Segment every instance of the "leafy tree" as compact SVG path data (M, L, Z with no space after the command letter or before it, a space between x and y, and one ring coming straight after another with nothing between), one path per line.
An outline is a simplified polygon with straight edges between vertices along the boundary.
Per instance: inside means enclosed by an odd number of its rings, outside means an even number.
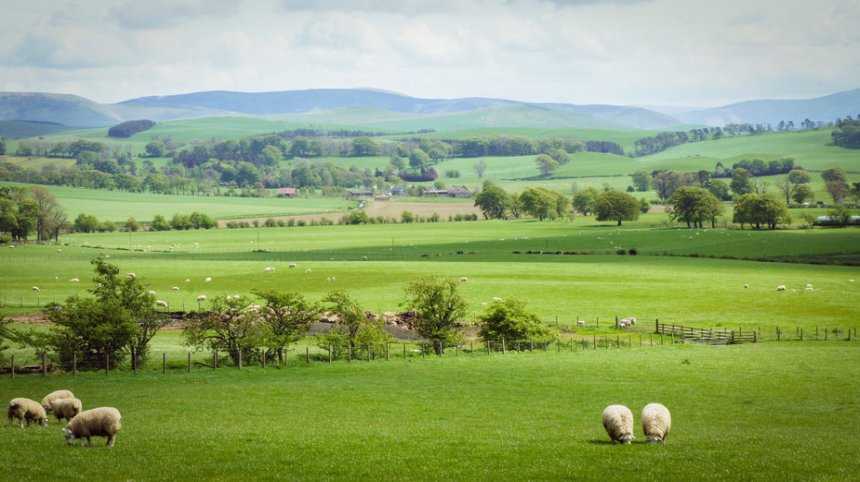
M549 156L545 154L539 154L535 159L536 164L538 169L543 177L547 177L551 175L554 170L559 166L559 162Z
M508 299L493 303L487 306L482 314L478 316L479 328L479 335L482 339L495 341L505 339L510 346L517 341L543 342L553 338L553 332L541 322L536 314L526 309L525 302L517 299Z
M751 225L760 230L763 225L771 229L776 229L777 224L787 222L789 218L786 206L774 197L768 194L745 194L738 198L735 205L733 217L733 222L740 224L742 228L746 223Z
M731 199L729 191L729 186L725 182L718 179L712 179L708 181L707 187L708 191L712 193L716 198L722 201L727 201Z
M273 145L266 145L262 150L260 154L260 161L262 165L269 169L277 167L283 159L282 153L280 149Z
M239 297L227 296L213 299L211 303L209 312L205 313L203 318L191 322L182 330L186 345L202 349L226 351L234 364L238 366L240 355L245 360L249 360L259 353L259 345L261 337L258 311L247 309L247 302Z
M802 204L813 199L814 197L814 192L810 186L806 184L797 185L792 193L792 198L797 204Z
M522 207L523 212L537 218L542 221L547 218L552 219L568 216L570 208L570 203L567 198L559 193L542 188L534 188L530 187L525 189L519 197Z
M127 221L124 223L124 227L125 231L130 232L138 232L141 228L141 224L133 217L129 217Z
M313 323L318 320L321 309L319 304L307 301L302 294L294 292L280 292L270 289L253 292L266 302L260 314L263 325L262 339L265 345L273 349L277 356L279 361L283 363L284 359L283 355L290 345L296 343L306 335Z
M649 189L651 177L647 172L639 170L635 172L632 176L632 182L635 189L640 192L644 192Z
M806 171L802 169L794 169L788 173L788 181L795 185L806 184L810 182L811 178L810 174Z
M35 230L38 219L38 206L36 202L31 199L27 189L11 186L2 186L0 189L0 232L7 232L16 240L26 240L31 232Z
M850 194L850 189L847 183L844 179L834 178L828 181L825 184L826 189L833 199L834 203L839 204Z
M479 178L483 178L483 176L485 172L487 167L487 163L482 159L473 165L473 168L476 174Z
M165 152L165 147L164 143L157 139L155 139L146 144L145 149L145 155L148 157L160 157L164 156Z
M856 120L846 120L839 123L840 124L831 134L833 141L835 145L847 148L856 149L860 148L860 119Z
M163 215L158 214L153 217L152 223L151 221L150 226L150 230L155 231L166 231L171 229L171 225Z
M657 193L659 198L664 201L670 197L678 187L686 185L691 185L693 181L690 174L664 170L660 170L652 173L652 184Z
M730 188L735 195L740 196L751 193L754 191L752 180L753 175L747 170L743 168L737 168L732 171L732 179L730 183Z
M89 233L98 231L100 224L96 217L92 215L88 215L84 213L80 213L76 218L73 224L73 229L78 232Z
M376 155L378 151L378 146L371 138L364 136L353 139L352 143L353 151L353 155L357 157L370 156Z
M595 198L594 205L597 221L616 220L618 226L622 226L622 221L626 220L630 221L638 219L640 211L637 199L630 195L619 191L609 191L598 194Z
M587 215L594 212L594 205L595 199L599 193L594 187L588 187L578 191L574 194L572 203L575 210L584 215Z
M402 157L401 157L396 154L392 154L389 160L389 164L398 171L405 169L406 165Z
M486 219L505 219L506 215L506 211L510 202L510 196L501 188L492 184L485 184L483 190L476 196L474 205L480 209Z
M459 340L458 323L466 314L466 301L458 292L459 282L452 278L445 278L434 275L429 275L418 278L407 285L405 289L406 298L402 305L407 309L416 310L415 327L417 334L431 341L435 353L440 355L444 353L445 346Z
M369 318L356 300L350 297L341 289L328 294L322 301L327 304L326 310L336 318L335 326L328 334L318 339L320 347L327 350L333 350L333 356L339 356L348 350L354 353L359 353L365 350L370 350L371 354L380 353L385 349L385 345L392 338L384 331L382 322L374 318Z
M847 226L850 222L851 214L849 209L845 206L840 204L828 211L828 215L835 226L839 227L843 227Z
M426 167L430 162L430 158L428 154L420 148L417 148L412 150L409 157L409 165L415 169L420 170Z
M839 167L829 168L825 170L820 174L825 183L838 180L839 181L846 182L846 174L845 170Z
M64 211L60 205L49 191L43 187L39 186L31 186L30 191L36 207L36 232L38 241L45 241L58 236L59 231L66 223L66 217Z
M716 218L723 212L723 208L718 199L708 191L700 187L684 186L676 190L669 201L672 205L669 211L669 215L673 220L685 222L688 228L695 227L702 228L705 221L710 221L712 227L716 227Z

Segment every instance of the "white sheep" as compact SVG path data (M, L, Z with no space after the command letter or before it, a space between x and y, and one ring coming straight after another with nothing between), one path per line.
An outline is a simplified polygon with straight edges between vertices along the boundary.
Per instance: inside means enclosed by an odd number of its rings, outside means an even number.
M296 268L297 265L294 263L289 263L288 266L288 268Z
M747 288L749 288L749 284L747 283L745 283L744 286L745 290Z
M43 426L47 425L48 421L45 409L38 403L32 400L25 398L15 398L10 401L7 413L8 423L11 423L14 418L20 420L20 425L23 429L25 420L28 427L33 422L38 423Z
M662 444L669 433L671 426L671 416L669 410L663 405L659 403L650 403L643 408L641 416L643 431L649 442Z
M184 283L187 284L191 283L191 280L189 279L185 279Z
M133 272L128 272L126 276L131 279L132 279L136 278L136 274Z
M204 280L205 283L210 283L212 280L212 278L210 277L206 277Z
M68 281L74 283L78 283L80 281L79 278L72 278Z
M10 250L11 248L15 248L15 245L9 245Z
M156 300L156 305L159 307L167 308L169 306L167 302L163 300Z
M633 425L634 421L632 412L628 407L621 405L610 405L605 408L602 414L602 419L603 425L613 443L616 442L629 445L634 438L633 433Z
M584 320L577 320L576 322L576 326L580 327L584 327L586 323Z
M62 249L61 248L57 248L57 252L62 252Z
M176 286L174 286L170 289L174 291L179 291L180 288Z
M72 445L76 438L80 438L82 447L84 443L85 438L88 445L92 445L91 440L91 436L103 436L107 437L107 446L113 446L117 432L121 429L121 414L116 408L110 407L100 407L81 412L71 420L63 431L68 445Z
M32 291L36 292L40 292L41 291L39 287L37 286L33 286L32 289Z
M76 398L65 398L52 401L51 410L58 421L65 419L69 421L77 415L82 412L82 401Z
M198 295L196 299L199 302L206 301L206 296L201 294L202 295Z
M150 295L154 296L158 293L154 290L149 290L148 293Z
M464 276L463 276L458 280L462 283L465 283L469 281L468 277Z
M59 399L74 398L74 395L71 391L62 389L64 390L57 390L50 393L43 398L41 402L41 406L47 411L51 411L52 402Z
M778 285L776 289L778 291L785 291L786 289L785 285Z
M495 303L501 303L503 301L502 298L498 297L493 297L492 300Z
M305 274L309 274L313 271L309 268L305 270Z
M275 268L273 267L265 267L264 270L264 272L274 272L275 270Z

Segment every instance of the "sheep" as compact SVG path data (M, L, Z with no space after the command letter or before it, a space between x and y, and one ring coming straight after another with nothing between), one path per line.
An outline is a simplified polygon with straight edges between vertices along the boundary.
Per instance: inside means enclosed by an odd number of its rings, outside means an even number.
M80 281L79 278L71 278L69 281L69 282L74 283L78 283Z
M264 272L274 272L275 270L275 268L273 267L265 267L264 270Z
M74 398L74 394L68 390L57 390L50 393L43 398L41 402L41 406L47 411L51 411L51 405L54 400L70 398Z
M185 279L184 283L187 284L191 283L191 280L189 279Z
M158 293L154 290L149 290L148 293L150 295L154 296Z
M52 408L51 410L58 421L65 419L69 421L82 411L82 401L76 398L64 398L52 401Z
M170 289L174 291L179 291L180 288L176 286L174 286Z
M167 308L169 306L167 302L163 300L156 300L156 305L159 307Z
M576 326L580 327L584 327L586 323L584 320L577 320L576 322Z
M745 283L744 286L745 289L749 288L749 284L747 283Z
M9 247L10 249L15 248L15 245L9 245Z
M10 401L7 413L8 423L12 422L13 418L20 420L20 425L23 429L25 420L28 427L33 422L38 423L43 426L47 425L48 421L45 409L38 403L32 400L25 398L15 398Z
M463 276L458 280L462 283L465 283L469 281L468 277L464 276Z
M39 287L37 286L33 286L32 289L32 291L36 292L40 292L41 291Z
M621 405L610 405L605 408L602 414L602 419L603 425L613 443L630 444L634 438L633 433L633 425L634 421L632 413L628 407Z
M136 278L136 274L133 272L128 272L126 276L131 279L132 279Z
M778 285L776 289L778 291L785 291L786 289L785 285Z
M116 434L121 428L121 414L116 408L110 407L99 407L82 412L70 420L63 432L68 445L72 445L76 438L80 438L82 447L84 443L85 438L88 445L92 445L91 440L91 436L103 436L107 437L107 446L112 447L114 444Z
M493 297L492 300L495 303L501 303L503 301L502 298L498 297Z
M309 274L313 271L309 268L305 270L305 274Z
M212 278L210 277L206 277L204 280L205 283L210 283L212 280Z
M296 268L297 265L294 263L289 263L288 266L288 268Z
M663 405L659 403L650 403L643 408L641 416L643 431L649 443L658 443L662 444L669 433L671 426L671 416L669 410Z
M206 301L206 295L204 295L200 294L202 295L198 295L196 299L199 302Z
M62 249L61 248L57 248L56 252L57 251L58 252L62 252Z

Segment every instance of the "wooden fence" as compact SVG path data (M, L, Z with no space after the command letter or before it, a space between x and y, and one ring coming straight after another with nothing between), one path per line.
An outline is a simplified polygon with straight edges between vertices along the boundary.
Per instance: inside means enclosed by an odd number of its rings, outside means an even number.
M655 320L655 334L678 336L684 341L690 341L701 342L711 344L736 344L748 342L755 343L759 342L757 330L746 331L745 333L741 328L736 331L727 329L717 330L702 328L698 328L680 325L660 323L659 320Z

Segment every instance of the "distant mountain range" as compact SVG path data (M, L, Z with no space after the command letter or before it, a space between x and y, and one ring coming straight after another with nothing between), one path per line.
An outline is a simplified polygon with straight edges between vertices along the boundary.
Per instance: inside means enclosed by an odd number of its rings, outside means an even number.
M230 115L253 116L269 116L288 115L291 120L301 120L303 115L319 117L321 112L329 112L328 118L337 118L337 110L353 110L349 124L362 121L354 116L356 107L374 111L375 125L383 125L386 111L394 120L409 116L410 124L420 128L423 118L430 120L455 114L473 113L474 127L502 127L589 128L620 130L664 130L687 128L692 125L723 125L729 123L777 123L791 120L798 124L805 119L816 121L830 121L847 116L860 114L860 88L813 99L797 100L754 100L715 108L678 113L671 115L640 107L607 105L578 105L559 103L528 103L511 100L485 98L425 99L370 89L313 89L258 93L217 91L137 98L114 104L100 104L82 97L66 94L0 92L0 121L24 121L47 122L74 127L102 127L133 119L149 119L157 121Z

